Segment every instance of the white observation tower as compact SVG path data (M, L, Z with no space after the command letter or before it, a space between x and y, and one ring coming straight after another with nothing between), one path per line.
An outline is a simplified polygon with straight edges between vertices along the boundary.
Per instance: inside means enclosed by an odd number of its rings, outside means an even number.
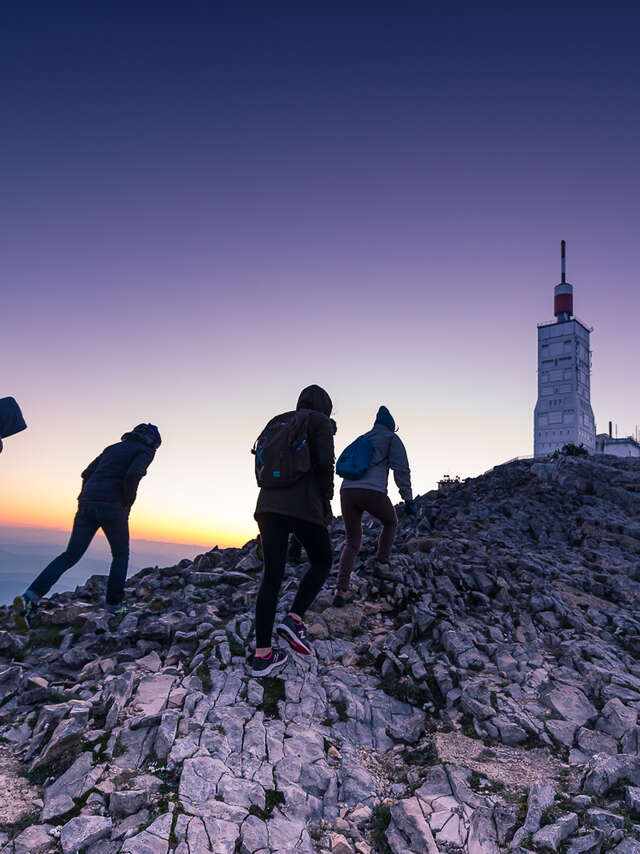
M538 324L538 398L534 413L534 456L545 456L567 444L583 445L590 453L595 452L595 422L590 400L590 381L591 365L590 334L592 329L573 316L573 286L566 281L566 243L561 240L561 282L554 288L554 305L555 321Z

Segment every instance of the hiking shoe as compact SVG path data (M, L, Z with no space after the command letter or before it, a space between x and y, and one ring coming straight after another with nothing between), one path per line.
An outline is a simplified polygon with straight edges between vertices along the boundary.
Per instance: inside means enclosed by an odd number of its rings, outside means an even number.
M106 603L106 610L110 616L114 616L118 619L123 619L127 614L129 610L129 606L124 602L116 604Z
M349 590L342 590L337 588L334 596L333 603L332 603L334 607L341 608L352 601L354 597L354 593Z
M17 628L25 630L29 629L36 615L37 609L37 605L31 600L23 596L15 596L13 603L13 616L14 622Z
M289 643L293 650L302 654L309 655L313 652L303 622L296 620L288 614L276 627L278 634Z
M382 579L391 581L395 580L391 570L390 564L375 560L373 564L372 574L377 577Z
M257 678L269 676L273 672L284 665L288 659L288 654L284 651L277 647L273 647L271 651L267 657L263 657L254 655L250 666L250 675Z

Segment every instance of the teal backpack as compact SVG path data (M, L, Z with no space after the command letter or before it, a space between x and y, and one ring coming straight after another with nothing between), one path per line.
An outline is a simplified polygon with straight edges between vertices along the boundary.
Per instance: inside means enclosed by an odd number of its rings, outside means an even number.
M374 451L374 447L370 440L364 436L360 436L343 450L338 459L336 467L336 473L344 479L351 480L359 480L363 478L370 466Z

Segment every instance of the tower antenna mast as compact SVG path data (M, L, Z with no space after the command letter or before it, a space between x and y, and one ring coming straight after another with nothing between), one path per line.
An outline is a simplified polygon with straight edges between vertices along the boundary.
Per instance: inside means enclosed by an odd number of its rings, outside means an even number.
M566 282L566 243L563 238L561 241L561 282L564 283Z

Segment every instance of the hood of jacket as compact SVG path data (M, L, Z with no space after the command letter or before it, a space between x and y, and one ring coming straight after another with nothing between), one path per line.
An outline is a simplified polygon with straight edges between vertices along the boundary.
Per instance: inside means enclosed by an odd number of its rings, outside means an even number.
M317 411L329 417L332 411L332 400L326 391L319 386L314 384L309 386L302 390L298 399L297 405L296 409L308 409Z
M131 440L135 440L156 449L161 445L161 437L157 427L149 423L137 425L133 430L122 435L122 441Z
M0 398L0 438L7 438L27 428L19 406L16 400L12 397Z
M380 406L375 419L374 426L379 425L383 425L393 432L395 432L396 428L395 420L394 419L386 406Z

